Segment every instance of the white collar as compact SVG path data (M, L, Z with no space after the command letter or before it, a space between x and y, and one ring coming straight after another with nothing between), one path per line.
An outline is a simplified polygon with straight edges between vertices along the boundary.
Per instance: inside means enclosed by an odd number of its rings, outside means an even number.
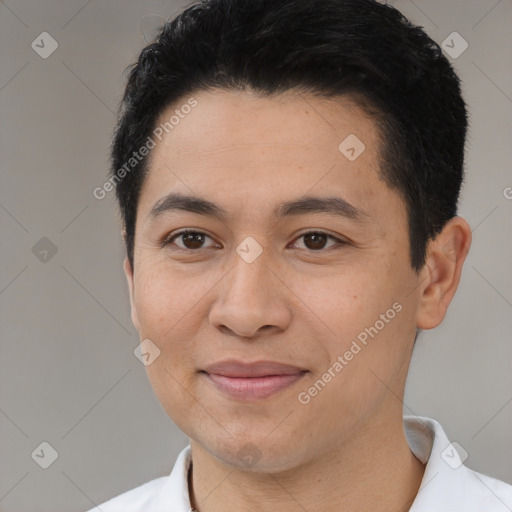
M404 416L404 428L409 445L414 455L426 465L420 488L409 512L512 512L512 487L506 483L472 470L464 465L458 453L448 439L442 427L437 421L430 418L415 416Z
M409 512L512 512L512 486L501 481L474 471L463 465L458 453L451 444L441 426L437 421L426 417L404 416L404 428L407 440L414 455L426 465L420 488ZM191 449L189 445L181 451L169 476L158 478L120 495L89 512L191 512L188 488L188 471L191 460Z

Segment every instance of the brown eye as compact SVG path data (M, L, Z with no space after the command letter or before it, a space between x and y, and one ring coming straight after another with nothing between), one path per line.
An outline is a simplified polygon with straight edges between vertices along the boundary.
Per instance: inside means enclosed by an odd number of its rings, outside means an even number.
M194 250L202 249L206 239L210 239L212 238L202 232L189 230L177 233L168 238L163 242L163 246L165 247L173 245L177 245L178 249L195 251ZM174 243L175 239L181 241L181 244Z
M201 233L186 233L181 235L184 246L189 249L199 249L204 242L205 235Z
M339 245L341 244L345 244L345 242L333 236L326 233L320 232L311 232L305 233L296 240L304 239L303 243L304 247L298 247L303 248L313 251L317 251L331 247L336 244L336 243L329 245L331 246L326 247L326 244L329 239L334 240Z

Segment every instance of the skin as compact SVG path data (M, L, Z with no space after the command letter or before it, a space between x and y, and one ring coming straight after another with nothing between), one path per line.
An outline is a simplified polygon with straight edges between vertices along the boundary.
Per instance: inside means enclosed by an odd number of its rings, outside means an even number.
M124 263L130 294L132 320L142 339L150 339L162 352L146 369L153 389L168 415L191 440L193 467L189 484L192 506L200 512L238 511L275 511L408 510L420 486L424 467L409 449L403 427L403 395L416 329L432 329L442 321L456 289L471 240L471 229L462 217L454 217L428 246L426 265L417 273L411 268L405 202L379 178L377 154L380 140L374 121L346 98L326 99L290 93L266 98L253 94L215 90L193 94L199 104L152 150L149 173L141 192L138 208L133 272L127 258ZM229 358L247 361L270 360L291 364L309 370L300 381L264 399L244 402L220 393L200 371L208 365ZM271 215L277 204L307 195L340 197L367 214L362 221L325 213L306 213L277 220ZM297 400L298 393L308 390L351 345L352 341L397 302L403 307L306 406ZM153 206L170 191L196 195L212 201L229 212L226 220L185 211L169 211L154 219L148 214ZM367 149L352 163L337 148L348 134L356 134ZM248 264L235 250L250 235L264 250L256 260ZM209 235L194 245L180 237L165 248L159 242L186 227ZM256 462L247 468L238 451L251 449ZM320 231L332 236L316 244L303 234ZM165 122L179 105L172 105L161 114Z

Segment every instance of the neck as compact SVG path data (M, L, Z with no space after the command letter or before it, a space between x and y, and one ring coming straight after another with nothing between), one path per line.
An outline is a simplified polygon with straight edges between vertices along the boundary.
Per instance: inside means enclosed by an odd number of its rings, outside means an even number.
M357 510L361 512L380 510L408 511L418 491L424 471L424 465L411 453L403 427L403 420L401 415L395 414L394 420L368 422L340 446L305 462L301 466L278 472L252 472L228 465L211 456L203 447L191 440L193 466L189 483L191 505L198 512L219 512L232 509L242 512L258 510L264 512L303 512L308 509L317 512L337 512L347 510Z

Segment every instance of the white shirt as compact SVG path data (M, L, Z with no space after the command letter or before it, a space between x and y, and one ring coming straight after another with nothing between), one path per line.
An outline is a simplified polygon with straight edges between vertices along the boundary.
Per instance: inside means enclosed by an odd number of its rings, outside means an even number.
M409 512L512 512L512 486L494 478L479 473L464 466L458 453L452 446L440 424L436 421L427 417L404 416L404 430L411 450L418 459L426 465L420 488ZM189 498L187 475L191 458L190 444L179 455L170 475L157 478L119 495L87 512L188 512L192 510Z

